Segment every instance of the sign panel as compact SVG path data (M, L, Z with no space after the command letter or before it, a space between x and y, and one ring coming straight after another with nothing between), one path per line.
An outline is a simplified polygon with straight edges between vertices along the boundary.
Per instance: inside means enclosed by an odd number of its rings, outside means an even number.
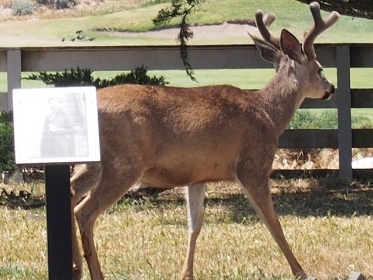
M100 154L97 109L97 100L95 87L66 87L62 88L43 88L13 89L13 96L14 131L15 147L15 159L17 164L38 164L61 163L72 163L100 161Z

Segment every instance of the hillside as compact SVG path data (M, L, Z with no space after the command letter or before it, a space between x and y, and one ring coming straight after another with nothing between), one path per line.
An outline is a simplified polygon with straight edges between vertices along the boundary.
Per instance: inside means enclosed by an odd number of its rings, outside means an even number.
M0 47L45 46L96 45L102 46L109 45L174 45L176 36L175 30L148 31L154 29L151 19L155 17L161 8L167 7L168 3L158 4L152 4L166 1L127 0L88 2L82 1L72 9L58 10L49 9L35 4L35 11L32 15L20 16L12 16L11 2L3 0L0 9ZM272 29L275 34L279 32L281 28L287 28L300 37L312 24L312 18L307 6L293 0L272 0L268 1L242 0L223 1L209 0L204 3L193 16L190 24L197 25L194 30L195 37L189 44L246 44L251 42L247 36L248 26L223 24L229 20L251 19L257 9L261 9L265 12L274 12L277 17ZM343 16L332 31L328 31L321 35L317 42L352 42L356 43L365 42L373 42L373 34L369 31L373 30L373 21ZM94 40L90 41L72 40L78 30L83 30L82 35ZM31 0L12 0L16 1L33 1ZM175 25L176 21L170 24Z

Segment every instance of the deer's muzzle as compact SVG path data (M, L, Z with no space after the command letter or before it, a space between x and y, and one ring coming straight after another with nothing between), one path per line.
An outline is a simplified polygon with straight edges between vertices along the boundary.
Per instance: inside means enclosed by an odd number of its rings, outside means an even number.
M328 100L332 97L335 92L335 87L332 83L331 86L330 90L325 92L324 96L321 98L324 100Z

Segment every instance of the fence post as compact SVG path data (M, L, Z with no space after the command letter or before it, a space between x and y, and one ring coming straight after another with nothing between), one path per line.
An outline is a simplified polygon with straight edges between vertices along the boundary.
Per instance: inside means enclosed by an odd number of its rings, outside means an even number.
M336 47L337 84L337 88L338 90L336 95L337 99L338 113L338 138L339 160L339 177L351 179L352 177L352 168L351 164L352 158L352 141L351 118L351 102L350 79L350 50L349 45L341 45Z
M8 86L7 103L7 109L8 111L13 109L12 91L16 88L21 88L21 77L22 67L21 50L19 49L11 49L7 51L7 82Z

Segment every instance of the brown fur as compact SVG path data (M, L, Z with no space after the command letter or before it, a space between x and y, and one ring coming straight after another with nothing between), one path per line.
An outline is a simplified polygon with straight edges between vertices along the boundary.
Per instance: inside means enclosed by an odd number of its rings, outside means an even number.
M257 38L253 38L264 59L269 60L274 63L278 73L266 87L256 92L245 91L235 87L226 85L191 88L181 88L158 86L124 85L106 88L98 91L98 110L102 162L82 165L71 180L72 196L72 214L76 216L81 235L84 254L93 280L104 279L98 260L93 238L93 228L96 217L120 199L131 186L138 182L162 188L181 186L187 186L188 227L189 225L188 250L181 275L181 279L192 279L195 244L201 228L203 212L204 182L210 181L231 180L240 185L260 217L266 225L286 257L294 274L303 278L307 277L291 251L286 241L272 203L268 181L279 137L302 102L306 97L322 99L330 97L334 92L334 87L320 72L321 67L317 61L308 59L301 51L301 45L293 35L287 31L283 31L280 38L281 46L274 46ZM75 233L75 225L73 221L73 245L74 275L75 279L81 279L82 265ZM82 202L78 202L84 194L89 194Z
M106 89L99 92L98 98L100 116L99 120L100 126L113 128L114 124L118 126L115 139L108 139L103 135L100 141L110 141L110 146L116 146L115 153L115 162L121 166L125 165L124 159L128 160L129 153L134 154L130 164L137 164L145 171L140 181L148 185L160 187L182 186L210 180L224 180L233 179L229 175L230 163L235 161L245 145L249 150L254 141L259 143L267 139L273 138L273 128L270 121L251 122L250 120L268 119L264 106L264 99L257 94L247 93L237 88L230 86L212 86L188 89L153 86L125 85ZM229 150L225 149L223 153L215 153L225 147L226 142L229 146ZM142 155L141 162L137 162L139 153ZM105 161L106 150L103 154L103 161ZM127 151L130 146L132 151ZM220 143L223 137L224 143ZM245 139L251 139L250 143Z

